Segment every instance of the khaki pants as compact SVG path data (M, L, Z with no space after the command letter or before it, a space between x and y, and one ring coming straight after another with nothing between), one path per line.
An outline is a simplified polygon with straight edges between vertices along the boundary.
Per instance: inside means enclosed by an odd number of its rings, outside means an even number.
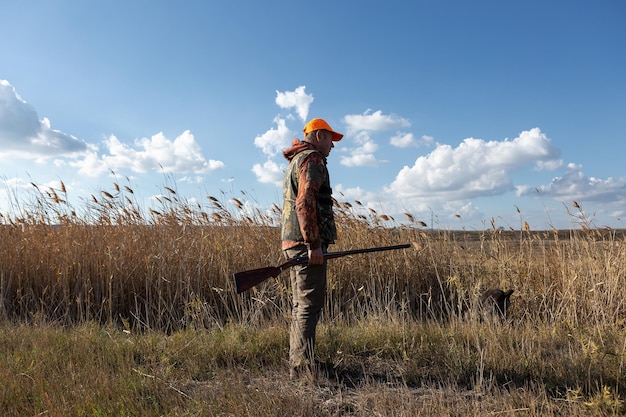
M327 277L327 261L320 265L311 266L305 265L296 265L290 269L291 286L293 294L292 319L290 331L290 350L289 354L290 366L294 368L305 366L314 367L314 352L316 328L325 301ZM288 258L307 254L307 247L303 245L283 251Z

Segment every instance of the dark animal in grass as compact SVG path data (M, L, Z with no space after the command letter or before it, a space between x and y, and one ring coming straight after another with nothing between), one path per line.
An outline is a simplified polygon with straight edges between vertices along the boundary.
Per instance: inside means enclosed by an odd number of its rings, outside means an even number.
M488 316L504 318L506 317L507 311L510 305L510 297L515 290L511 289L504 291L498 288L492 288L485 291L480 297L481 310L482 310L484 316Z

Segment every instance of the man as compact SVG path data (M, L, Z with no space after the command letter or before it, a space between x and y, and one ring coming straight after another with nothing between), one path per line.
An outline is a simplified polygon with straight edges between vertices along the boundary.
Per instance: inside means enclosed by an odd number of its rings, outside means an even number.
M290 377L311 376L314 369L314 349L316 328L325 299L327 276L327 265L323 255L337 237L333 212L332 193L326 160L335 142L342 139L343 134L335 132L324 119L313 119L304 126L304 142L294 138L291 148L284 150L283 154L289 162L284 178L283 187L282 232L282 248L287 259L306 254L309 260L308 264L291 267L290 274L293 296L292 319L290 331Z

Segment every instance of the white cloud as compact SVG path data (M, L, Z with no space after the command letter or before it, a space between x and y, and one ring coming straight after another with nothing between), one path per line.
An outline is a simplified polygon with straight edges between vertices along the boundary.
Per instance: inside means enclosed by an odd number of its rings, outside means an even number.
M112 170L128 169L134 172L147 172L151 170L171 173L204 174L224 167L223 162L216 160L206 160L202 154L200 147L191 133L187 130L173 140L168 139L161 133L135 141L134 145L128 145L119 141L113 134L100 145L107 149L105 153L99 154L99 146L83 142L72 136L51 128L50 121L46 118L39 120L36 110L21 98L8 81L0 80L0 157L13 156L47 163L52 157L52 164L57 168L69 165L78 169L79 174L94 177Z
M359 131L382 131L398 129L410 127L410 122L406 119L393 115L384 115L380 109L371 114L371 110L368 110L360 115L346 115L344 118L344 122L347 126L347 131L349 135Z
M367 132L360 132L354 139L358 146L344 150L349 156L342 156L340 162L342 165L350 167L363 166L376 166L388 161L379 161L374 154L378 150L378 146L369 136Z
M284 173L283 168L274 162L269 160L262 164L254 164L252 170L256 176L258 181L262 183L268 183L277 185L281 185L283 180Z
M275 101L278 106L284 109L289 109L294 108L302 121L306 121L310 106L314 100L313 95L305 93L306 86L299 86L293 91L280 92L276 91L277 95Z
M423 135L421 139L417 139L413 133L398 132L389 139L389 143L397 148L406 148L422 146L429 146L433 144L435 140L432 136Z
M292 132L287 128L285 120L277 117L274 121L277 125L276 129L271 129L259 136L255 137L254 143L256 147L260 148L264 154L271 157L280 154L284 148L288 148L292 134Z
M434 144L434 139L432 136L424 135L419 139L415 138L414 133L398 132L390 138L390 144L395 147L400 148L404 148L424 146L429 146Z
M185 176L181 177L178 181L180 183L199 184L201 184L204 180L204 178L200 175L197 175L193 176Z
M555 159L553 160L541 161L537 161L535 165L535 170L540 171L554 171L562 167L563 163L563 161L559 159Z
M282 151L290 146L291 141L293 137L293 133L287 126L287 121L284 117L277 116L274 120L276 127L268 130L264 133L255 137L254 142L255 146L260 149L269 158L263 164L257 163L253 165L252 170L258 182L278 185L282 184L283 176L283 168L271 159L278 156L282 158ZM293 91L277 92L276 103L280 108L289 110L294 109L302 121L306 120L309 110L310 105L314 100L313 96L305 92L306 86L299 86ZM294 116L290 115L286 119L293 120Z
M376 194L370 191L367 191L358 186L346 188L342 184L338 184L333 186L334 194L339 200L344 201L348 201L350 202L354 200L362 202L369 201L375 201L379 199Z
M369 110L360 115L346 115L343 120L347 126L347 135L353 136L357 146L353 147L347 146L341 150L348 156L342 156L340 163L345 166L351 167L364 166L376 166L388 161L378 160L375 154L379 147L371 137L369 132L375 132L401 128L411 126L408 120L392 115L385 115L379 110L373 113ZM406 134L401 136L397 135L392 138L392 143L396 146L410 146L413 138L412 134Z
M374 155L363 150L363 153L354 153L349 156L345 156L341 158L340 163L345 166L351 167L366 166L376 166L380 164L380 160L379 162Z
M12 85L7 80L0 80L0 157L15 156L30 159L45 159L59 155L74 156L87 151L87 145L75 137L51 128L50 122L46 117L40 120L34 108L19 96Z
M550 140L537 128L522 132L515 140L492 141L470 138L466 139L456 148L446 145L438 145L430 154L418 158L412 167L405 166L386 190L400 197L431 197L435 194L441 200L454 200L467 199L480 196L497 195L514 189L510 174L528 165L536 165L541 162L545 167L557 160L560 154L559 150L550 145Z
M83 160L69 163L71 166L78 167L80 173L90 176L96 176L111 170L129 169L133 172L144 173L152 170L154 171L201 174L207 173L224 167L223 162L216 160L206 160L202 154L200 148L193 135L187 130L172 141L161 133L135 141L135 148L121 142L113 134L103 143L109 152L98 156L97 149L91 149Z
M390 144L395 147L404 148L415 146L417 146L417 141L412 133L403 133L399 132L390 138Z
M569 163L565 173L561 176L555 177L549 184L536 187L527 187L522 194L529 195L536 194L537 190L541 196L568 201L592 202L597 203L618 203L623 204L626 200L626 177L612 178L602 179L594 177L589 177L584 174L580 165Z

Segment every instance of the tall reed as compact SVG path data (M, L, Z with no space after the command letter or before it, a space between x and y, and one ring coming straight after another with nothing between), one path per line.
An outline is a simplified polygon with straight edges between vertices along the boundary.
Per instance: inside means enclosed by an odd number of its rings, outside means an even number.
M239 198L231 196L207 196L205 203L190 202L180 196L173 187L165 186L154 207L140 207L131 186L114 183L112 189L89 197L80 209L70 206L63 182L59 190L42 190L35 185L29 202L15 202L20 214L2 214L3 241L0 250L0 314L7 318L25 321L37 319L68 324L90 321L113 323L134 328L173 331L184 328L221 326L230 321L257 323L286 319L289 309L289 289L284 275L237 296L233 291L232 273L282 262L278 229L280 210L276 205L266 212L246 210L245 194ZM497 227L475 232L426 229L425 224L406 212L408 222L400 223L386 215L360 206L359 202L336 202L339 239L333 250L339 250L413 242L414 249L346 257L329 261L329 293L325 315L328 319L349 322L368 317L378 317L425 320L462 316L482 289L495 286L515 289L515 301L511 316L536 322L557 321L577 326L616 323L624 316L624 249L622 231L598 230L585 227L581 230L555 231L505 230Z

